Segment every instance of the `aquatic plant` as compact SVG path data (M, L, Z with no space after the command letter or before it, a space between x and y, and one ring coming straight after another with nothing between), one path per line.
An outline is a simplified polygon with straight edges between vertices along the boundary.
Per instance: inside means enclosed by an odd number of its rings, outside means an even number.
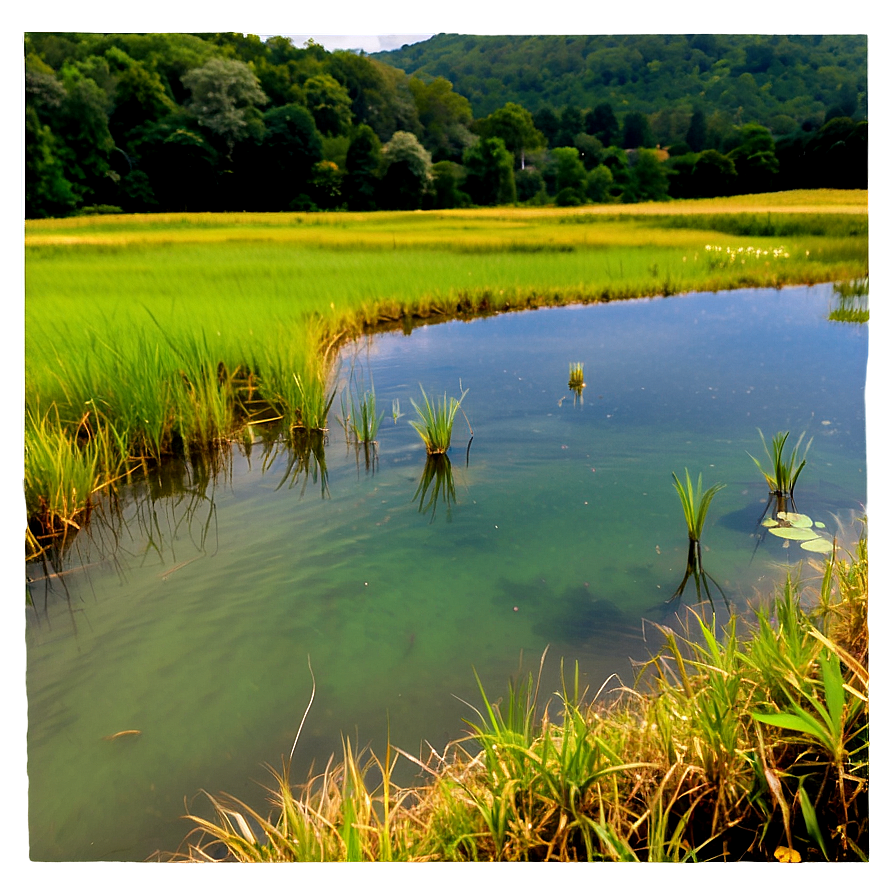
M717 483L704 491L702 487L702 474L698 474L697 482L695 487L686 467L685 472L685 485L680 481L676 474L672 473L674 484L682 506L688 531L689 543L686 571L677 589L669 600L674 600L682 595L689 580L694 579L699 600L704 590L711 603L709 585L710 580L725 598L724 592L715 580L706 571L702 560L701 535L713 496L726 485Z
M569 364L569 378L568 385L570 389L581 391L585 385L584 381L583 364L578 362Z
M460 399L452 397L448 398L446 392L441 401L430 398L422 387L423 405L419 406L412 398L411 403L418 415L418 419L409 421L424 443L428 454L433 455L446 453L450 445L453 426L456 415L468 390L463 390Z
M385 412L377 413L376 396L375 390L371 382L371 388L360 395L356 395L350 384L347 390L348 396L344 391L342 399L343 423L347 434L351 431L356 442L363 445L375 443L377 433Z
M868 276L860 279L834 284L834 290L838 297L837 307L830 311L828 317L829 321L852 323L866 323L870 320L869 303L869 283Z
M789 457L785 456L785 444L790 434L789 432L778 432L772 440L770 449L762 432L758 430L770 467L764 467L760 461L748 453L765 479L769 489L770 496L774 496L778 503L778 511L786 511L786 500L788 496L795 511L793 494L796 483L806 464L806 456L812 443L811 437L804 450L802 460L798 458L799 450L806 433L801 434Z

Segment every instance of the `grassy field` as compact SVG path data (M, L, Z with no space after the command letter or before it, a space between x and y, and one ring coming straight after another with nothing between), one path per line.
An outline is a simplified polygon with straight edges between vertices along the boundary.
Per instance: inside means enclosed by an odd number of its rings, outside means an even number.
M489 313L552 304L617 300L632 297L854 279L868 276L867 191L798 191L787 193L656 204L558 209L513 208L419 212L148 215L85 217L25 222L26 436L25 483L30 552L37 552L86 518L94 495L171 454L216 449L252 421L280 421L284 427L324 430L334 394L329 359L339 341L370 327L414 325L415 320Z

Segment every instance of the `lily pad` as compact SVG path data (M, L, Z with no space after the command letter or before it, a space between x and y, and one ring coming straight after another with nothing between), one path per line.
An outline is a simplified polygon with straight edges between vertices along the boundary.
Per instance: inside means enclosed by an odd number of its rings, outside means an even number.
M824 523L819 521L815 521L814 526L819 529L824 529L826 528Z
M771 518L767 518L762 521L761 526L768 528L776 527L779 525L777 521Z
M800 547L808 551L819 553L830 553L833 549L833 544L825 538L819 537L811 540L801 542Z
M782 512L777 513L778 518L785 521L798 528L810 528L813 524L813 522L809 516L800 513Z
M810 529L790 526L792 527L781 527L769 529L770 533L775 535L784 539L790 539L798 541L804 541L818 539L818 535Z

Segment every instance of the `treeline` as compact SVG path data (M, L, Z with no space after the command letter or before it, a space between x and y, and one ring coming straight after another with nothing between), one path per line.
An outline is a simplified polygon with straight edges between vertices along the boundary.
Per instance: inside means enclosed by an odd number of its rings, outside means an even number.
M25 212L31 218L98 212L443 208L516 203L573 205L585 202L657 200L808 187L867 187L867 122L856 114L856 106L831 105L820 120L808 119L784 137L753 121L720 127L718 116L699 105L689 111L682 139L665 145L657 139L656 116L630 110L620 119L611 102L531 109L510 100L477 119L469 100L442 76L410 75L373 57L344 51L329 53L318 45L294 46L287 38L234 34L25 34Z

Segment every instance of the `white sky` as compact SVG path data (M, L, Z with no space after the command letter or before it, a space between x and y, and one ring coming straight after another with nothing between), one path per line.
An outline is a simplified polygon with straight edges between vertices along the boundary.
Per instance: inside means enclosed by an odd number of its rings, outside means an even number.
M396 50L406 44L415 44L432 37L432 34L427 34L416 31L405 34L388 34L333 32L326 33L289 31L279 36L290 38L297 47L303 46L309 37L328 50L362 50L366 53L377 53L381 50ZM269 38L271 34L259 34L262 40Z

